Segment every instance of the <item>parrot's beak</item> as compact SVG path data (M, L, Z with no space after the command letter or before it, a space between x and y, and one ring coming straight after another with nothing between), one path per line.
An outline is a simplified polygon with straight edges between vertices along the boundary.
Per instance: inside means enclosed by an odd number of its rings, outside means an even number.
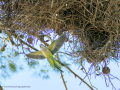
M41 49L41 44L40 47Z

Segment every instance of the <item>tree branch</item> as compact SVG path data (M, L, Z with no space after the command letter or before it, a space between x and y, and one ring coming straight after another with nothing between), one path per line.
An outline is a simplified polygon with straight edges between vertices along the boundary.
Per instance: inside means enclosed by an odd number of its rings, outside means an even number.
M22 40L18 37L18 40L22 43L35 50L35 51L39 51L39 50L33 47Z
M75 75L75 77L78 77L80 80L83 81L90 89L93 90L93 88L89 84L87 84L87 82L84 81L81 77L78 76L76 73L73 72L69 67L66 66L66 65L63 65L64 67L66 67L69 71ZM61 64L62 65L62 64Z
M59 61L58 62L63 66L67 68L70 72L74 74L75 77L77 77L83 82L92 90L94 89L86 82L80 77L75 73L68 67L64 64L60 62L59 57L57 52L56 55L57 53L57 57ZM64 85L66 85L65 83ZM66 88L66 90L67 90L67 89Z
M66 84L65 80L64 80L62 72L61 73L60 71L61 75L64 85L66 89L67 90L68 90ZM56 53L58 61L60 62L60 59L59 58L58 53Z
M7 31L5 27L4 30L7 35L9 39L13 46L15 43L16 42L14 42L12 37L11 36L10 32Z

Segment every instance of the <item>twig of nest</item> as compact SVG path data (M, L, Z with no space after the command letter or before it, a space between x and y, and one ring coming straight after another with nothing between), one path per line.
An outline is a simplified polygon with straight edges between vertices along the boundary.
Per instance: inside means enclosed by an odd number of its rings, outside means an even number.
M32 44L33 40L32 36L31 38L30 36L27 40L28 43L31 44Z

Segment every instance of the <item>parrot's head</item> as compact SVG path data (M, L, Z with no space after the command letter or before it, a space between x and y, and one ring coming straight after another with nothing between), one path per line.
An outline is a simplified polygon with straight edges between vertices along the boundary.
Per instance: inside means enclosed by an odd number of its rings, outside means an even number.
M42 44L40 44L40 49L42 46Z
M40 45L41 51L45 51L44 52L48 49L43 45L42 44Z
M40 47L41 49L44 48L44 45L40 44Z

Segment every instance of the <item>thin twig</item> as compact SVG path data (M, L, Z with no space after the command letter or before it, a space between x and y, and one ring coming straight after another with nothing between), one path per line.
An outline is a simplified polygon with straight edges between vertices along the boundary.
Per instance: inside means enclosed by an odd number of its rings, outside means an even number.
M69 71L75 75L75 77L77 77L82 81L92 90L94 89L88 84L86 83L88 82L86 82L80 77L75 73L68 67L64 65L64 67L66 67Z
M87 72L83 65L81 64L83 69L84 69L85 72L87 77L88 77L88 79L92 87L96 88L98 90L95 86L93 86L91 82Z
M64 80L62 72L60 72L61 74L62 79L65 87L66 89L67 90L68 90L66 84L65 80Z
M61 53L71 56L71 54L62 52L57 52L60 53ZM78 57L79 56L75 56L75 54L74 57ZM72 55L72 56L73 56L73 55Z
M64 80L62 72L61 73L60 71L61 75L64 85L66 89L67 90L68 90L66 84L65 80ZM60 59L59 58L58 53L56 53L58 61L60 62Z
M16 42L14 42L12 37L11 36L10 32L7 31L5 27L4 30L7 35L9 39L13 46L15 43Z
M22 40L18 37L18 40L22 43L35 50L35 51L39 51L39 50L33 47Z
M80 77L75 73L68 67L64 64L59 61L58 61L61 65L65 67L72 73L73 73L75 77L77 77L82 81L92 90L94 89L86 82Z
M40 36L36 36L45 46L49 46L50 45L46 43L44 39L44 37L48 37L50 40L52 44L52 40L50 36L46 35L38 35Z
M117 90L113 84L109 76L108 74L108 76L109 80L112 86L115 90Z

